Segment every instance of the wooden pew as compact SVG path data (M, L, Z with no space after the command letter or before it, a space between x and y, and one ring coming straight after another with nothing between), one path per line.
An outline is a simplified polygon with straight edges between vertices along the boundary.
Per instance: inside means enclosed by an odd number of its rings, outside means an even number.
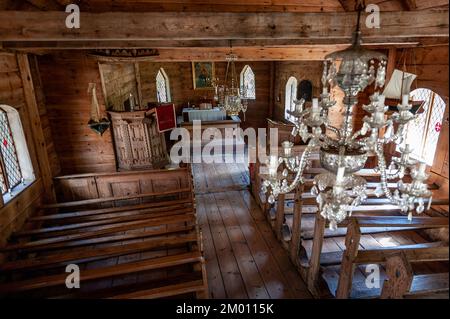
M135 180L162 185L159 179L167 180L167 184L158 191L154 189L140 193L84 199L79 197L78 200L42 206L42 213L29 219L25 228L14 234L9 244L2 248L2 252L8 256L7 260L0 264L0 296L7 298L153 298L193 296L199 298L208 297L205 264L202 252L201 237L197 224L193 191L190 171L184 168L177 170L167 171L167 178L164 171L140 172L146 179L132 173L133 179L127 174L116 174L115 184L120 184L120 176L124 176L128 187ZM77 264L80 270L81 289L67 289L65 283L67 276L65 269L69 264ZM177 176L176 183L168 178Z
M438 259L448 261L449 254L448 247L443 247L438 251L434 250L430 252L430 248L426 248L418 250L413 254L409 251L401 251L389 254L385 257L386 263L386 271L387 277L384 282L381 293L381 299L423 298L429 296L433 298L437 298L441 297L447 299L449 298L449 272L441 273L425 274L415 275L413 269L412 263L420 259L420 262L434 261Z
M406 218L380 217L352 217L349 221L345 243L346 249L343 254L336 296L339 300L349 298L352 287L352 282L355 266L359 264L384 264L386 260L386 254L396 252L403 251L417 262L423 260L423 254L427 254L427 260L443 260L441 255L446 253L448 258L448 247L407 247L399 246L387 249L359 250L361 234L361 227L397 226L416 228L440 228L444 227L448 228L448 218L430 217L414 217L410 223ZM416 249L427 248L427 250L418 250Z

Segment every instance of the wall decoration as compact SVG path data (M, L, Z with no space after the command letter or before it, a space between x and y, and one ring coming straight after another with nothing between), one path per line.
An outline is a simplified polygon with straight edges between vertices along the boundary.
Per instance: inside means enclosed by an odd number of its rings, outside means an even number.
M194 89L213 89L213 80L215 77L215 69L214 62L192 62L193 85Z

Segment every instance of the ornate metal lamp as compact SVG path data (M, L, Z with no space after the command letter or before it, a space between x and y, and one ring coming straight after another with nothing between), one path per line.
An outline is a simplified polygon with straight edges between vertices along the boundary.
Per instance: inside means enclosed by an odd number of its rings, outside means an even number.
M269 202L273 203L278 194L291 192L298 184L303 182L303 174L310 161L311 152L319 152L320 164L327 172L316 176L311 191L316 198L322 216L330 220L330 228L333 229L351 213L353 207L360 205L368 196L365 179L355 174L364 167L369 155L375 155L378 160L377 168L381 177L381 186L374 191L376 196L384 195L393 203L400 206L403 212L410 212L408 217L412 218L411 213L415 208L418 214L424 211L424 197L430 197L429 204L431 204L431 193L424 182L428 177L425 171L426 165L410 158L411 151L408 145L400 149L402 155L398 158L394 157L388 169L384 156L384 145L394 143L399 145L403 144L407 123L415 118L408 100L408 95L404 95L402 103L398 105L398 111L386 118L387 107L384 96L380 93L385 83L386 69L386 57L381 53L364 49L361 45L361 35L359 24L362 9L361 5L358 9L358 23L352 38L352 45L347 49L329 54L325 59L322 79L323 89L320 99L313 99L312 107L304 109L304 100L296 101L296 109L287 112L295 118L295 126L292 132L293 137L299 135L307 145L305 150L301 156L293 156L291 150L293 145L289 142L282 143L283 150L281 156L271 156L268 162L269 173L262 185L264 192L270 190ZM344 93L343 102L345 109L342 125L339 129L329 124L328 111L336 102L331 99L328 89L337 85ZM368 105L362 107L370 114L363 119L364 123L362 129L355 132L353 128L353 109L358 102L358 94L366 89L369 85L373 85L374 92ZM388 188L388 180L400 179L397 190L393 193ZM407 171L411 172L412 182L407 184L401 181ZM277 174L278 167L283 163L286 168L281 175ZM290 170L294 175L294 180L289 183L287 179ZM327 131L333 132L336 137L330 137Z

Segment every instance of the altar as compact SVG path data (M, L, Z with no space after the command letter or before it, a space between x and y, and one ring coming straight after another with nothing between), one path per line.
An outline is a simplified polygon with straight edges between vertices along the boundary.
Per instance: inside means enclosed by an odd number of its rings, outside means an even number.
M185 108L182 112L183 115L177 118L178 127L184 128L188 130L192 140L194 129L194 121L199 121L202 138L202 144L205 144L215 137L211 136L203 136L204 131L210 128L215 128L219 130L224 141L224 144L237 144L234 138L230 139L226 139L225 134L225 129L231 129L235 130L239 128L241 121L239 116L227 116L226 111L221 108L215 108L203 110L189 108Z
M200 109L188 108L184 108L182 112L183 114L183 121L189 122L193 122L194 120L209 121L222 121L226 119L226 111L222 108L215 107L217 108L207 109Z

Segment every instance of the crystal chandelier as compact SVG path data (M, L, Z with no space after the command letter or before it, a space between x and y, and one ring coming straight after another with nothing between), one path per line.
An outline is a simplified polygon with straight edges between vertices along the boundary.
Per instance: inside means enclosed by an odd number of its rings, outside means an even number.
M347 49L329 54L325 59L322 77L323 90L320 99L313 98L312 107L304 108L305 100L295 101L295 110L287 112L295 118L292 137L299 135L307 145L301 156L294 156L292 151L293 143L288 141L282 142L282 156L271 155L267 163L268 174L263 175L262 192L269 192L268 202L273 203L278 195L293 191L298 184L304 182L303 173L310 164L311 152L318 152L321 166L328 172L315 176L311 192L316 198L321 215L330 221L330 229L336 229L338 224L351 214L353 208L360 205L369 195L366 180L362 177L355 174L364 167L369 156L376 156L378 161L375 169L380 175L380 186L373 192L378 197L384 194L390 202L400 207L402 212L407 213L410 220L414 209L420 214L425 210L424 198L429 198L428 207L431 203L431 193L424 182L429 178L425 172L426 164L410 158L412 151L408 145L402 146L405 138L407 123L415 118L409 103L409 95L404 95L401 104L397 105L398 111L388 116L384 96L380 93L385 83L386 69L386 56L380 53L364 49L361 45L361 34L359 25L361 6L358 10L358 23L352 38L352 45ZM344 117L340 129L329 124L328 111L336 103L328 91L336 85L344 92L343 104L345 109ZM353 109L358 103L358 94L371 85L374 92L370 97L370 104L361 106L370 115L364 116L362 129L355 131L353 127ZM401 156L392 158L388 167L384 155L384 146L392 143L399 145ZM388 186L388 182L398 178L397 189L392 193ZM413 181L407 183L402 181L408 171ZM287 179L290 171L294 177L290 183ZM284 166L282 173L278 174L279 166Z
M243 112L245 118L245 113L247 109L248 104L246 98L246 91L245 87L240 88L237 81L235 62L237 60L237 56L231 52L226 55L227 66L225 78L225 85L219 86L216 90L218 97L219 105L223 107L226 111L228 116L237 116L241 112ZM228 85L228 80L230 80L230 85Z

